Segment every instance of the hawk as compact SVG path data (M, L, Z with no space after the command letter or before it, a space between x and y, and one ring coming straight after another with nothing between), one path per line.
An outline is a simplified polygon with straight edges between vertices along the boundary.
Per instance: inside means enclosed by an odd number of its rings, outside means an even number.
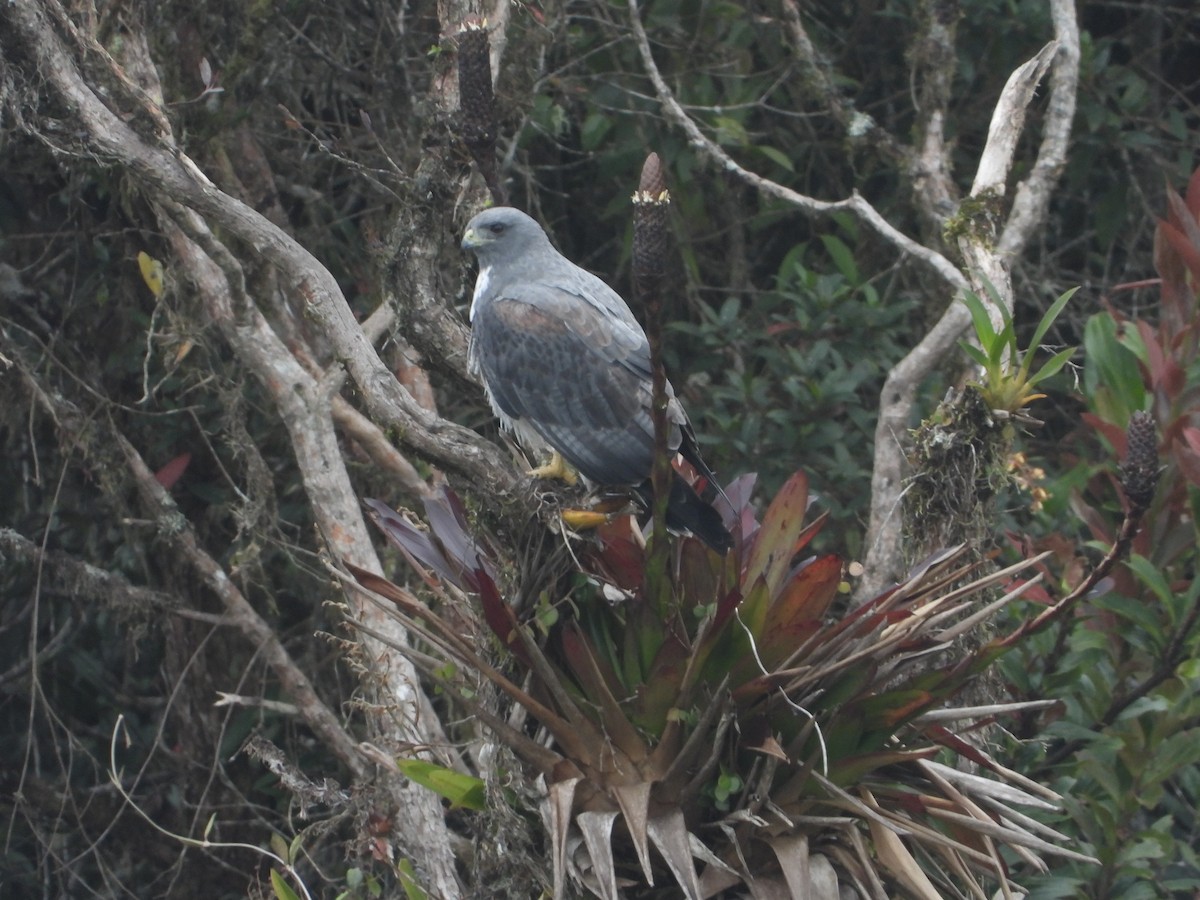
M654 456L651 359L647 337L623 299L604 282L559 254L536 221L515 208L495 207L474 216L464 233L462 247L475 253L480 266L471 305L470 370L481 378L491 406L501 422L526 448L536 452L549 447L595 486L632 487L648 506L652 498L651 479ZM673 469L666 518L671 530L692 533L723 555L733 542L718 513ZM715 486L713 473L700 456L693 428L668 382L669 446ZM534 471L538 475L558 474L553 464Z

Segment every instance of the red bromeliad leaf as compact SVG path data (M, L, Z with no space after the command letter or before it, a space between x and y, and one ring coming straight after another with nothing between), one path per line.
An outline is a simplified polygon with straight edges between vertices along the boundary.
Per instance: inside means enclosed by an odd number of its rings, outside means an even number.
M190 452L184 452L174 458L154 473L154 478L164 489L169 491L178 481L187 468L193 456Z
M926 709L938 698L927 690L896 690L873 695L864 699L857 704L857 708L862 712L865 726L872 729L883 728L894 730L901 722L913 717Z
M405 614L414 617L422 618L423 606L411 593L381 576L356 566L343 559L342 563L360 585L380 596L390 600Z
M755 633L759 632L767 609L766 602L777 594L794 556L797 542L803 530L803 522L808 504L808 479L801 471L792 476L775 497L764 516L762 524L754 539L743 573L742 584L753 588L761 580L767 587L761 601L743 603L740 611L743 621Z
M1040 584L1034 584L1024 589L1021 599L1047 606L1052 605L1055 601L1046 588ZM1011 584L1005 586L1005 591L1018 589L1027 583L1027 579L1015 579Z
M827 522L830 516L830 510L825 510L819 514L817 518L803 528L795 543L794 552L798 553L805 548L822 529Z
M1193 428L1185 428L1181 436L1182 440L1176 441L1173 450L1173 455L1185 479L1193 485L1200 486L1200 430Z
M466 529L466 517L460 501L449 489L443 487L440 492L425 499L426 515L430 524L430 531L420 528L379 500L367 499L363 501L372 520L390 542L406 554L424 580L432 587L437 586L429 573L434 573L443 580L457 587L477 592L482 590L478 575L482 572L495 588L495 568L488 556L479 552L479 543Z
M1200 454L1200 428L1190 426L1182 428L1181 437L1185 444L1195 453Z
M366 498L363 503L368 509L368 515L388 540L418 565L417 571L429 586L436 586L429 574L430 570L449 583L463 588L459 573L446 558L442 551L431 539L428 532L418 527L380 501Z
M771 631L797 621L820 620L826 613L836 594L841 579L842 565L841 559L833 554L804 561L796 567L777 595L767 612L761 634L762 641L770 641Z
M425 498L424 504L431 532L446 556L458 569L467 587L475 592L481 589L474 582L474 573L482 568L494 582L495 576L494 566L486 555L479 553L479 540L467 530L468 524L464 508L459 497L443 485L437 492Z
M617 673L608 662L603 653L599 653L585 634L577 621L571 621L566 623L559 633L564 658L589 697L593 699L607 693L613 697L624 696L627 692Z
M841 578L841 559L831 555L804 562L785 585L768 610L762 626L756 636L758 654L756 659L748 660L736 669L733 678L734 684L762 673L757 667L759 662L770 672L790 658L794 652L822 627L824 616L836 595ZM749 662L755 663L753 671L746 666Z
M898 586L887 590L852 610L827 628L822 640L827 642L839 637L848 632L852 634L864 634L873 630L888 619L888 613L878 610L884 604L899 590Z
M1111 543L1115 536L1112 530L1112 523L1098 510L1079 496L1073 496L1072 509L1088 527L1094 540Z
M1137 327L1147 353L1147 366L1151 387L1164 392L1171 397L1176 397L1183 388L1186 381L1186 374L1173 357L1166 355L1158 340L1155 329L1143 320L1138 320Z
M747 652L731 673L731 682L735 685L752 682L759 684L763 691L771 687L777 682L772 676L781 664L785 664L797 649L808 641L822 629L822 622L818 619L796 619L780 626L772 632L764 633L757 645L757 654ZM751 694L735 691L740 699ZM765 668L768 677L762 676Z
M743 599L741 590L733 589L724 594L718 602L712 623L706 633L704 644L711 645L721 636Z
M643 683L637 688L632 717L637 726L657 737L661 734L667 723L668 713L679 705L682 684L691 654L691 647L671 630L665 637Z
M1200 221L1200 168L1197 168L1190 177L1185 196L1185 205L1188 210L1197 221Z
M648 748L622 709L617 698L625 693L614 672L592 648L577 624L572 622L562 629L561 638L564 657L577 680L588 703L579 707L586 713L597 712L598 722L604 732L625 755L639 764L648 754Z
M488 573L481 568L471 574L480 598L485 620L502 644L527 666L532 664L518 630L520 626L513 610L502 598L494 582Z
M1127 454L1127 447L1126 434L1124 429L1099 417L1093 413L1087 412L1081 414L1081 417L1086 424L1095 430L1111 444L1116 455L1120 458L1124 458Z
M740 592L732 591L720 601L713 621L695 652L698 658L697 669L703 671L704 678L712 683L718 682L742 660L751 656L750 644L739 609L749 603L766 605L766 584L761 579L750 591L744 603Z
M1168 210L1168 220L1170 225L1178 229L1194 247L1200 248L1200 223L1197 218L1188 207L1186 201L1172 190L1167 190Z
M899 789L893 790L883 786L875 786L875 797L887 797L897 806L913 818L921 817L925 815L931 803L939 803L942 798L923 796L907 790Z
M951 750L983 768L989 768L989 760L977 748L951 732L942 725L930 725L923 728L923 733L932 741Z
M1162 237L1175 253L1178 259L1192 276L1195 281L1200 281L1200 248L1189 240L1189 235L1185 234L1183 230L1171 223L1160 222L1159 231ZM1168 266L1166 270L1171 271L1172 267ZM1176 196L1175 202L1180 202ZM1174 196L1169 194L1169 199ZM1164 280L1168 277L1164 274Z
M590 556L604 579L626 591L637 592L643 586L645 571L645 547L633 534L633 517L621 516L595 529L601 545L591 551Z
M897 765L921 759L929 759L937 755L939 751L935 746L911 750L883 750L838 758L831 756L830 780L841 786L853 785L862 781L867 774L888 766Z
M756 702L765 695L783 687L794 676L794 670L781 670L767 675L760 675L745 681L734 689L731 693L731 697L740 708L745 708Z

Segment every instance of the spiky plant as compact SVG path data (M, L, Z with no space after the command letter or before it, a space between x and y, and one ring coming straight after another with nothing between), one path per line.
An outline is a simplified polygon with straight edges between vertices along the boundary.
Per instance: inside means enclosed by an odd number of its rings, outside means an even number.
M622 886L676 884L690 898L707 897L735 885L797 897L833 897L847 885L863 897L990 897L989 884L1011 893L1013 864L1042 869L1045 854L1083 858L1020 808L1049 809L1060 800L1053 792L1003 767L971 740L971 732L1018 706L955 708L955 695L1029 628L930 670L923 659L1014 600L1037 579L1019 580L1035 559L966 584L962 548L947 550L916 567L905 581L849 613L838 601L844 577L840 558L802 554L824 519L806 520L808 481L797 473L757 520L749 501L753 478L744 476L727 489L736 550L723 559L689 536L673 543L666 572L667 600L648 592L647 550L628 517L610 523L576 548L577 580L558 621L543 638L534 615L522 619L506 600L520 585L507 583L450 492L428 503L430 531L371 500L375 521L442 601L437 609L393 582L352 569L361 589L386 602L419 640L412 659L443 692L471 712L489 740L505 744L542 784L555 896L564 896L571 880L603 898L616 898ZM522 727L478 698L487 680L537 725ZM1000 585L1004 595L983 609L971 608L980 591Z

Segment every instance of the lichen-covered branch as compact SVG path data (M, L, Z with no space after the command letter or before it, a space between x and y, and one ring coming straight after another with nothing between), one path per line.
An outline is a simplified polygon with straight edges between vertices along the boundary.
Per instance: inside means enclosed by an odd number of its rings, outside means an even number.
M1003 329L1004 315L999 306L1011 317L1013 302L1009 257L997 251L996 242L1004 217L1002 204L1018 141L1023 129L1027 110L1037 88L1055 56L1057 42L1051 42L1011 74L994 108L986 142L982 152L969 196L947 228L955 238L974 291L988 308L993 327L998 331Z

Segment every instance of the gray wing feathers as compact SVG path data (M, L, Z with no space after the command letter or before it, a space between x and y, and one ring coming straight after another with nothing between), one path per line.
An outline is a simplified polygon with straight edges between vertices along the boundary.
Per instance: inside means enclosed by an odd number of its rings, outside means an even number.
M644 334L618 297L619 309L588 296L541 282L525 282L512 292L497 284L475 313L472 355L497 407L510 419L525 421L588 479L599 484L632 484L648 477L654 459L649 350ZM673 450L682 438L676 427L671 441Z

